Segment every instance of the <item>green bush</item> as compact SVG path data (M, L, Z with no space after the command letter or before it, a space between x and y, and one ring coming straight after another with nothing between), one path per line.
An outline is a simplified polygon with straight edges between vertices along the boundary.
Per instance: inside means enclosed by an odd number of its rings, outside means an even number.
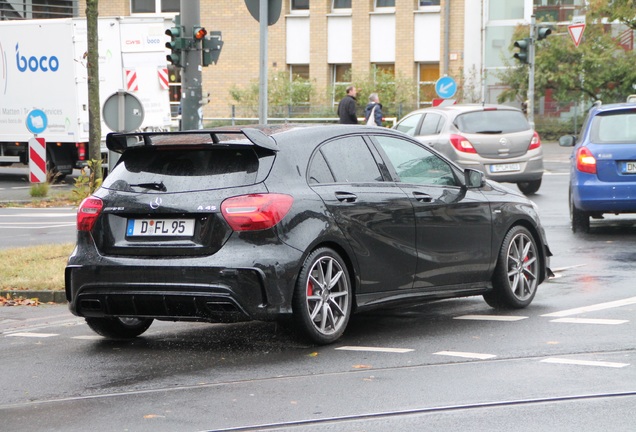
M539 134L542 141L557 141L562 135L578 135L583 120L583 116L578 117L565 120L558 118L547 116L535 117L535 129Z

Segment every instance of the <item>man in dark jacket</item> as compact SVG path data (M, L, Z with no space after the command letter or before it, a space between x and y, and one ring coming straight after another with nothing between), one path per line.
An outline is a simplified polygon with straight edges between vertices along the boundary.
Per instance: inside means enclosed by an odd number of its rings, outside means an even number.
M356 112L357 100L356 101L357 89L353 86L349 86L346 90L346 96L339 102L338 109L339 123L344 124L358 124Z

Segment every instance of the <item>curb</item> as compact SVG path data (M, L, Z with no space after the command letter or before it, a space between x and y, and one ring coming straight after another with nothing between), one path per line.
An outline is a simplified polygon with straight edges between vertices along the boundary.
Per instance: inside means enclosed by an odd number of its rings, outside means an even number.
M6 297L9 296L14 299L16 298L37 299L41 303L67 303L65 291L37 291L16 290L12 291L0 291L0 296Z

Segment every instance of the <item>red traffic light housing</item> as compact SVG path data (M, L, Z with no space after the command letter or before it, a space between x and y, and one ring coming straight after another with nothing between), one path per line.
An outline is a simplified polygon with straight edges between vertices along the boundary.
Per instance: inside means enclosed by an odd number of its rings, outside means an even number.
M202 27L197 26L193 26L193 37L195 41L199 41L203 39L207 34L208 33L206 29Z

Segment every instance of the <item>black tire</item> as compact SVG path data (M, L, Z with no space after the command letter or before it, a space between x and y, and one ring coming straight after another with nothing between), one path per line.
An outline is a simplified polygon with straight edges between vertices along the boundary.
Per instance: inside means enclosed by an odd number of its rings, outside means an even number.
M507 309L518 309L526 307L532 302L538 288L541 265L537 245L532 235L525 227L515 226L509 230L504 239L500 249L498 259L492 280L493 290L483 295L484 299L491 307Z
M110 317L106 318L85 318L86 322L91 329L98 334L107 338L116 339L132 339L144 333L149 328L153 321L152 319L128 318L118 317Z
M540 180L537 180L522 182L517 183L517 186L521 192L525 195L532 195L536 193L539 189L541 185L542 181L542 179L538 179Z
M46 151L46 158L47 180L52 184L56 184L62 182L66 178L66 174L60 173L56 165L53 161L53 158L50 152Z
M293 311L294 319L300 330L313 342L319 344L329 344L341 337L345 330L351 315L352 305L352 295L351 282L345 262L336 252L328 248L319 248L311 253L306 259L300 271L293 299Z
M589 233L590 229L590 214L577 208L572 199L569 195L569 205L570 215L571 229L573 233L581 232L584 233Z

